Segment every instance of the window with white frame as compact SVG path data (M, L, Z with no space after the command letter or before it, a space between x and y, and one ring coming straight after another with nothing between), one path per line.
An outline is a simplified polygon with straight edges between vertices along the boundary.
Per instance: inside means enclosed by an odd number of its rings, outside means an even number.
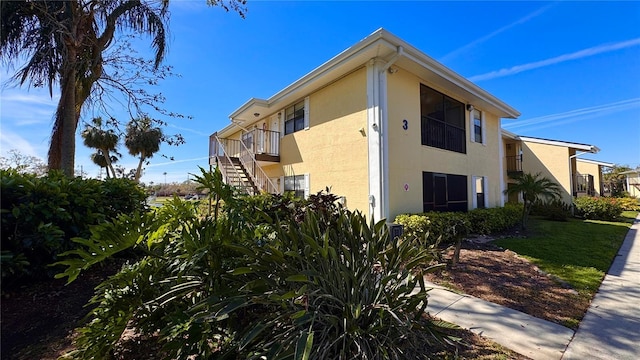
M305 175L300 175L284 176L284 193L289 192L293 193L295 197L300 198L306 198L309 193L309 174L303 174Z
M482 176L473 176L473 191L474 195L473 202L473 208L486 208L488 199L487 188L487 178Z
M471 113L471 127L472 131L471 136L471 141L473 142L485 144L485 132L484 115L480 110L474 109Z
M285 135L302 130L306 127L305 114L305 101L303 100L285 109L284 127L284 131Z

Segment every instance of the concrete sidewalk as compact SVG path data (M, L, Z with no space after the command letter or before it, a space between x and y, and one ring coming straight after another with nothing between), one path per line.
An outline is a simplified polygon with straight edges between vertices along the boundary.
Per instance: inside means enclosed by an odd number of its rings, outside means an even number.
M569 328L467 295L454 293L442 287L432 284L427 310L430 314L443 320L451 322L494 341L514 351L536 360L583 359L640 359L640 214L626 237L609 271L576 333Z
M574 331L563 326L525 314L521 312L467 295L454 293L436 285L431 285L435 288L429 292L427 311L432 315L483 336L525 356L535 359L545 360L560 359L567 345L574 335Z
M562 359L600 359L633 360L640 359L640 214L625 238L624 242L619 251L584 317L580 323L574 338L569 345Z

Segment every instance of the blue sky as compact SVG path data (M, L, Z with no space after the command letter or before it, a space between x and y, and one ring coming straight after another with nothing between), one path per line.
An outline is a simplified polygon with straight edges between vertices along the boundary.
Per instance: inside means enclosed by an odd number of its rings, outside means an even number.
M179 147L162 146L161 153L174 158L172 162L156 154L141 181L159 183L166 182L183 181L200 166L207 167L208 135L229 124L228 115L252 97L267 98L379 28L383 27L520 111L522 115L518 120L502 120L505 129L522 135L597 145L602 151L597 154L587 154L584 158L633 166L640 166L640 2L505 2L438 2L326 1L320 2L248 1L246 18L205 5L205 0L182 1L171 2L170 45L166 61L181 77L164 80L158 88L167 98L165 106L168 110L192 116L194 119L170 119L166 133L182 133L187 143ZM4 86L0 97L0 150L2 155L15 147L24 153L45 158L56 100L40 89L12 88ZM91 176L98 176L98 169L89 159L90 150L84 148L78 136L76 164ZM134 158L126 157L120 162L128 168L136 166ZM143 42L140 51L147 51L147 44Z

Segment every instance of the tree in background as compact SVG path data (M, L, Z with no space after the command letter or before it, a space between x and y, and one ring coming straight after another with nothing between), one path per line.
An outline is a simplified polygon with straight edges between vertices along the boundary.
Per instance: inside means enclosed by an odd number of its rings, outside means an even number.
M627 165L620 165L616 164L606 172L603 174L604 180L604 186L609 189L612 197L623 197L629 189L626 189L626 175L621 173L626 171L633 170Z
M157 127L153 127L153 121L147 117L143 117L143 118L132 120L127 126L125 138L125 145L131 155L139 157L139 162L133 177L134 181L138 182L142 174L142 165L156 153L160 150L160 145L164 138L162 130Z
M11 61L27 58L27 63L13 77L22 85L27 82L35 86L47 85L52 96L54 83L59 85L60 97L56 111L48 155L49 169L60 169L68 176L73 176L75 151L75 135L83 105L90 96L94 83L102 77L104 68L104 53L113 42L116 31L130 31L137 34L146 34L152 37L156 68L162 61L165 54L166 40L167 2L98 0L88 1L77 0L73 1L1 1L0 48L4 59Z
M107 129L103 128L103 123L102 118L98 117L93 119L91 123L86 125L81 134L84 145L90 148L96 149L96 152L91 155L91 158L94 163L100 167L106 169L107 178L116 177L116 172L112 164L118 160L116 149L119 141L119 137L113 129Z
M55 114L48 156L49 169L60 169L68 176L73 176L75 160L75 136L81 112L90 99L96 86L102 80L107 80L104 85L113 87L127 98L127 105L137 108L140 93L117 81L121 74L131 74L128 79L139 77L138 65L147 63L134 58L128 58L129 63L118 63L119 56L113 56L116 62L112 77L105 73L105 57L110 47L126 34L150 36L154 53L153 66L156 70L164 59L167 39L168 1L136 0L43 0L33 1L0 1L0 58L11 67L18 62L27 61L11 79L19 85L47 86L52 97L54 85L60 89L60 97ZM232 0L226 1L208 0L208 4L234 9L243 17L245 0ZM157 109L153 95L147 104ZM92 99L99 102L104 99Z
M526 229L529 215L533 205L537 199L544 197L552 199L556 199L560 197L560 188L558 184L545 177L541 177L541 173L532 174L528 173L524 173L516 178L516 182L503 192L506 194L522 194L524 202L522 217L522 229Z
M47 164L40 158L34 156L22 154L18 149L10 149L6 157L0 155L0 168L5 170L12 169L22 174L33 174L37 176L41 176L47 173Z

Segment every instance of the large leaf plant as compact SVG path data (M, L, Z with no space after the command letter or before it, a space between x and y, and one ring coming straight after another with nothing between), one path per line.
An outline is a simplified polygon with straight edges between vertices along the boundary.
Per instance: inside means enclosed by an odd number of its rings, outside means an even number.
M433 320L424 314L429 293L419 270L430 260L430 254L396 238L391 238L384 222L369 223L364 215L343 209L333 194L317 193L305 201L278 195L242 196L224 184L219 171L210 173L203 171L196 179L209 191L213 205L210 212L199 214L196 206L175 198L153 213L119 217L114 223L93 227L91 239L76 239L82 248L66 254L61 264L68 266L62 276L74 281L80 272L124 249L137 248L145 255L99 285L90 303L94 306L69 358L86 359L108 359L128 326L141 335L156 336L163 346L161 357L179 359L394 359L429 357L429 346L436 341L452 341L443 331L456 326Z

